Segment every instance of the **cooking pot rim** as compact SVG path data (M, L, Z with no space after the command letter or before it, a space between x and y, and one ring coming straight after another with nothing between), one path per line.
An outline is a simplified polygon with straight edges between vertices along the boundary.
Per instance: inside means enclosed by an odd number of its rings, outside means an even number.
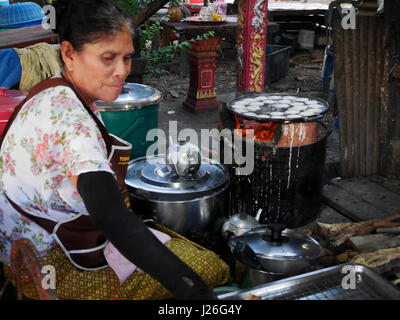
M318 123L321 127L322 131L317 140L311 143L298 146L292 147L277 146L275 142L258 140L254 140L254 142L258 144L266 147L270 146L272 148L276 148L283 151L288 150L288 151L293 150L295 150L299 148L304 149L311 148L318 144L322 143L327 139L330 134L329 130L325 124L319 121L312 121ZM251 141L251 139L247 137L240 137L245 141Z
M306 255L306 256L287 257L273 255L265 254L257 254L257 257L265 258L269 260L284 261L288 260L293 261L311 261L315 260L319 258L319 256Z
M185 203L195 202L215 197L223 193L228 188L229 184L228 181L223 187L219 186L213 193L209 193L210 191L211 190L203 191L204 195L198 197L199 193L190 193L180 194L168 193L162 194L155 192L147 191L150 193L160 195L168 196L177 198L180 196L182 197L192 195L190 194L195 195L197 197L193 198L188 197L187 199L181 200L176 200L152 199L146 198L136 194L131 191L133 187L128 186L128 190L134 198L144 201L155 203L159 203L163 204L174 203L174 204Z
M313 238L309 236L290 229L285 229L281 232L283 236L295 238L299 239L304 240L314 245L314 253L312 254L289 256L285 256L277 254L254 252L253 248L251 248L256 256L261 259L265 259L271 261L299 261L311 262L316 260L320 258L323 253L323 249L319 243ZM247 237L252 236L256 237L261 232L270 234L270 230L268 229L268 225L261 225L250 230L240 235L229 240L228 244L232 251L232 253L236 246L240 241L244 242L248 244L248 241L245 241ZM239 260L241 259L235 256ZM264 242L268 243L267 241Z
M202 158L201 175L192 180L186 180L184 179L175 181L166 176L157 176L158 168L163 168L167 166L165 162L165 154L160 155L156 155L134 159L129 162L127 176L125 181L128 188L135 197L140 198L147 201L152 199L156 202L162 201L171 202L170 197L175 197L178 202L180 198L184 202L191 200L198 200L207 197L215 196L225 191L228 187L230 183L230 176L228 170L220 163L215 163L212 159ZM146 194L153 196L147 198ZM214 174L218 175L212 176Z

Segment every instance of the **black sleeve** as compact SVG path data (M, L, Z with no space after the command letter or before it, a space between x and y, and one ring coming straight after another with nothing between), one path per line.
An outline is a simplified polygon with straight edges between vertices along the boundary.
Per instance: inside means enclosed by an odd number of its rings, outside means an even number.
M176 299L216 299L213 290L207 286L199 276L156 238L137 215L129 211L125 205L115 179L112 174L104 171L79 174L77 185L78 190L96 227L104 232L106 236L122 254L139 268L161 283Z

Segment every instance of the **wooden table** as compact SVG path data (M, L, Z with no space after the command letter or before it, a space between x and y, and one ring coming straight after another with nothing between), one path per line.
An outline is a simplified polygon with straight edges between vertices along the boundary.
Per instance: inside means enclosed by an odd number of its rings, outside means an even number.
M164 36L168 34L167 30L171 29L178 33L179 37L179 41L189 40L214 30L215 36L211 38L194 42L187 53L188 55L189 67L190 83L187 97L183 104L183 106L195 112L199 112L218 109L219 104L216 99L215 84L215 73L217 53L221 37L232 39L236 39L236 32L237 22L225 22L217 23L203 23L181 22L167 22L162 25L166 32L163 33L163 45L168 45L168 39Z
M29 27L19 28L2 32L0 32L0 49L11 48L22 48L33 45L40 42L54 43L58 43L58 36L50 30L45 29L40 25Z

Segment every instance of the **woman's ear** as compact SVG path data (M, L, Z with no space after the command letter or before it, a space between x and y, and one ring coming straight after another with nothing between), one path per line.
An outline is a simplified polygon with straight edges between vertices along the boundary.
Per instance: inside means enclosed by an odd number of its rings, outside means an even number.
M63 41L60 46L60 48L61 56L64 62L64 66L69 72L73 71L74 65L75 50L72 45L69 41Z

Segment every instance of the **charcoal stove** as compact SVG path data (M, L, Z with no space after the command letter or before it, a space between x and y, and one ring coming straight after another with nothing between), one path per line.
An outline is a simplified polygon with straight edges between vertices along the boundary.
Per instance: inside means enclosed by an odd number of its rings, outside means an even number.
M255 217L260 207L262 211L259 223L283 223L289 228L296 228L304 225L315 219L320 212L320 203L322 191L327 137L328 132L324 125L318 121L329 108L328 104L322 100L281 93L270 93L268 94L249 94L233 100L220 113L220 129L230 128L233 135L240 135L243 151L249 138L254 140L254 169L252 173L247 175L238 175L236 169L241 166L233 160L233 164L227 166L231 176L231 183L228 191L229 207L229 216L243 212ZM254 129L254 137L248 135L250 129Z

